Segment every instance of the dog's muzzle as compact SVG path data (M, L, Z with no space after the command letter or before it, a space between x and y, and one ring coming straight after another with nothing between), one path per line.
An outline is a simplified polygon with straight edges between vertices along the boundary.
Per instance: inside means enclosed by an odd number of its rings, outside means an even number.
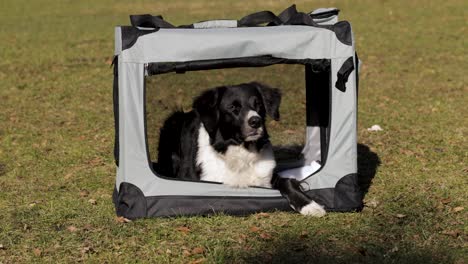
M255 141L262 137L264 132L264 130L262 124L262 119L258 114L257 112L253 111L249 111L246 118L247 122L244 126L243 132L245 139L243 140L248 141Z

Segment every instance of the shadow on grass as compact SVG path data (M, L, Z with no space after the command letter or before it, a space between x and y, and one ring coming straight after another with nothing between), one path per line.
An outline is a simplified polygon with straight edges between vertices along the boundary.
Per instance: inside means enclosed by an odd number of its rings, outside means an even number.
M303 239L288 234L284 234L276 241L263 241L256 249L242 252L232 252L232 259L236 259L236 263L286 263L290 264L297 263L322 263L326 264L331 263L419 263L429 264L450 263L454 261L452 257L446 255L442 250L436 249L424 249L412 247L404 248L397 250L391 245L378 245L374 244L363 247L337 240L332 242L330 238L325 238L322 234L319 238L313 237Z
M363 194L363 199L368 192L372 182L372 181L376 174L378 168L381 164L380 158L378 156L375 152L372 152L368 146L363 144L358 144L358 163L359 185L361 190Z
M240 252L227 252L227 258L236 259L236 263L369 263L452 263L454 256L449 256L445 248L423 247L417 246L411 241L399 240L394 237L405 237L405 228L394 228L399 225L405 225L405 221L382 219L378 216L367 215L367 219L363 220L367 226L366 231L360 230L349 230L349 225L343 221L343 225L335 225L336 218L322 219L326 222L313 233L298 234L298 230L284 230L274 235L268 240L262 239L262 235L254 239L260 242L253 248L245 249ZM358 158L359 184L364 196L366 195L381 163L379 156L366 145L358 144ZM417 218L410 220L416 223L423 221L422 219ZM340 240L341 228L343 231ZM314 219L305 219L309 221Z

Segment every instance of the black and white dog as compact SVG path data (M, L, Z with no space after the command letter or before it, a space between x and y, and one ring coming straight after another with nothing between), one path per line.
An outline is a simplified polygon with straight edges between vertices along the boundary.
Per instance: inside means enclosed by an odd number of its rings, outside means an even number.
M179 111L172 114L165 122L160 132L158 163L158 170L161 174L183 179L219 182L235 187L261 186L278 189L289 202L292 208L304 215L321 216L325 215L325 210L305 194L301 189L300 184L297 180L279 178L273 171L276 165L271 144L265 125L265 119L267 114L275 120L279 120L279 108L281 100L280 90L255 82L231 86L223 86L208 90L195 99L193 103L193 110L187 113Z

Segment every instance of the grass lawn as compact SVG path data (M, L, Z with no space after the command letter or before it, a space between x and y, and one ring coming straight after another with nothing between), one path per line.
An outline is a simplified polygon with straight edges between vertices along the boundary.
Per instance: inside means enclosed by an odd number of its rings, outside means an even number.
M465 76L468 64L467 17L468 3L462 0L440 1L297 1L298 9L306 11L320 7L335 6L343 10L340 17L352 23L362 65L359 100L359 166L364 189L368 189L365 198L366 207L359 213L331 213L320 219L304 217L296 213L278 212L241 217L221 216L139 220L128 223L117 222L111 198L115 177L113 155L112 70L110 66L113 53L113 26L128 24L128 14L145 13L161 14L172 23L183 24L214 18L239 18L249 13L266 9L278 12L293 3L285 1L164 1L98 1L2 0L0 9L0 263L71 262L113 263L120 262L195 263L466 263L468 230L467 219L468 172L467 153L467 84ZM303 90L292 91L296 79L282 72L295 69L272 68L257 75L284 87L286 96L282 108L283 116L291 117L274 125L273 136L276 141L283 144L290 138L301 139L303 116L297 115L291 102L302 99ZM186 105L198 89L222 82L240 83L253 74L243 70L234 70L228 74L186 75L182 81L175 81L176 75L168 75L167 82L179 96L179 101L168 103L166 111L179 104ZM370 133L367 128L377 123L385 130ZM187 85L193 85L195 90L183 91Z

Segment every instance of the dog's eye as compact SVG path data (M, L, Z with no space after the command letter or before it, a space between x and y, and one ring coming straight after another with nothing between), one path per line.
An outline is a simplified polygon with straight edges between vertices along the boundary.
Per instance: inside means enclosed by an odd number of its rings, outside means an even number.
M257 99L254 99L253 102L253 108L256 109L257 109L258 105L258 103Z
M230 105L227 108L228 110L236 115L238 115L240 112L240 106L239 106L234 103Z
M258 110L259 102L258 104L258 99L256 97L252 97L250 100L250 103L253 109Z

